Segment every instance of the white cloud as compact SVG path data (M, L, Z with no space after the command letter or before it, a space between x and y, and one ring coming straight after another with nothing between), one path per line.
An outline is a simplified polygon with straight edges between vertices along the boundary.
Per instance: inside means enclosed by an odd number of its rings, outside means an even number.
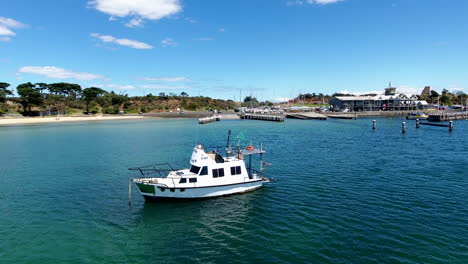
M11 40L11 36L15 36L17 34L11 29L25 28L27 25L13 19L4 17L0 17L0 41L4 42L9 41Z
M343 91L339 91L338 93L343 94L351 94L357 96L359 96L367 94L383 94L384 92L384 90L379 91L373 90L375 91L361 91L353 92L346 90L341 90Z
M166 38L161 41L162 48L163 47L175 47L179 44L176 42L171 38Z
M96 33L91 33L90 36L94 37L101 40L103 42L108 43L112 43L124 46L127 46L136 49L150 49L155 48L149 44L142 42L134 40L125 39L121 39L108 35L103 35Z
M344 0L307 0L307 3L312 4L327 4L336 3Z
M423 88L424 87L418 87L403 85L396 87L396 93L400 93L414 95L412 94L418 95L422 92ZM354 92L347 90L343 90L338 93L345 94L352 94L358 96L368 94L376 94L381 95L379 94L384 94L384 89L380 90L368 91L358 91Z
M218 31L223 33L227 31L226 30L225 28L220 28Z
M316 4L323 5L335 3L340 2L345 0L290 0L285 3L289 6L297 5L312 4Z
M141 85L140 88L147 89L164 90L169 90L186 89L190 89L191 87L192 86L182 85L177 86L165 85Z
M281 97L273 99L273 102L281 103L282 102L287 102L291 100L291 98L285 97Z
M9 37L0 36L0 42L8 42L12 39Z
M142 27L143 25L143 20L140 18L134 18L129 21L129 22L125 24L125 26L131 28L138 27Z
M148 81L157 81L174 82L184 82L191 81L189 78L185 77L141 77L143 78L138 78L140 79Z
M92 84L89 86L96 87L107 89L124 90L131 90L137 88L133 85L129 85L113 84Z
M16 34L8 28L4 26L3 27L0 23L0 35L5 36L5 35L8 36L15 36Z
M418 87L402 85L403 86L398 86L396 89L396 93L410 94L414 94L418 95L421 94L422 91L424 87Z
M132 17L132 20L125 25L132 27L135 24L141 25L143 19L156 20L176 14L182 10L182 6L179 0L92 0L88 2L88 6L96 9L113 17ZM141 20L139 23L138 20Z
M84 80L88 80L105 79L105 77L97 74L82 72L75 72L61 68L53 66L26 66L18 69L17 74L20 75L23 73L27 73L41 75L47 78L56 79L69 79Z

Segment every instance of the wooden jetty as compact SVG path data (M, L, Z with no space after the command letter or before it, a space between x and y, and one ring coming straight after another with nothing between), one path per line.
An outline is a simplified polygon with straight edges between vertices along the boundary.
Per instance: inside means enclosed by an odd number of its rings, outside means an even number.
M433 121L438 122L443 121L460 120L464 120L468 119L468 111L460 112L440 112L442 111L438 112L430 113L428 116L428 121Z
M319 113L311 112L304 112L300 113L289 113L285 116L288 118L299 119L310 120L308 119L322 120L326 120L327 118L328 117L324 115Z
M420 121L418 118L416 121L416 128L419 128L421 124L422 125L433 126L444 127L448 127L450 132L453 131L453 121L449 121L449 123L447 124L436 123L420 122Z
M327 115L328 118L339 119L353 119L357 117L354 115L346 114L348 115Z
M221 120L219 115L215 115L213 116L200 118L199 120L199 124L205 124L213 122L219 121Z
M259 114L243 113L245 114L241 114L240 117L241 119L260 120L269 121L284 122L284 116L282 115L273 115L263 114Z

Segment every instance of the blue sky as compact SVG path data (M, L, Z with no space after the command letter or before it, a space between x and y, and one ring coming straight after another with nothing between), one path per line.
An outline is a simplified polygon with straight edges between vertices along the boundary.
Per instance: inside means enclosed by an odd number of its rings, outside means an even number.
M52 0L42 1L20 0L1 0L0 5L0 79L15 86L23 82L75 82L85 87L97 86L134 95L186 92L190 94L238 100L241 91L242 97L251 94L263 100L292 97L298 93L331 93L345 91L358 93L383 90L390 80L402 92L419 93L426 84L439 91L443 89L468 91L468 0L242 0L230 1L208 0Z

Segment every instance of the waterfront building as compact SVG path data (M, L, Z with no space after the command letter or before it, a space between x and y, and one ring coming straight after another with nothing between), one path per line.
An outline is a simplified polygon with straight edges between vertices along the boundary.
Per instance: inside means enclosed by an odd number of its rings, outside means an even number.
M385 88L385 94L372 94L357 96L341 96L335 97L330 100L330 104L333 111L390 111L413 110L423 109L427 106L427 102L419 100L418 99L417 95L412 95L400 93L401 94L396 93L396 88L391 87L391 83L388 88Z

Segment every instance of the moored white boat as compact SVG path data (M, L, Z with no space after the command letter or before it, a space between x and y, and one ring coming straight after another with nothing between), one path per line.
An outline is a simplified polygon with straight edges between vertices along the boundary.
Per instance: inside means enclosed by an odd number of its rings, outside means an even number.
M238 146L233 149L228 144L227 147L221 148L226 155L222 156L219 148L215 148L210 151L206 151L202 145L196 145L193 150L190 161L190 168L178 170L173 168L168 164L159 164L137 168L130 168L130 170L139 174L139 178L130 179L137 187L146 200L156 200L164 198L179 198L183 199L204 198L214 197L246 192L261 188L264 182L269 181L263 175L263 162L262 157L265 152L261 147L257 148L250 146L244 149ZM252 168L252 155L257 154L261 157L259 159L260 167L258 171ZM245 158L248 158L248 167L245 163ZM167 176L163 175L168 172Z

